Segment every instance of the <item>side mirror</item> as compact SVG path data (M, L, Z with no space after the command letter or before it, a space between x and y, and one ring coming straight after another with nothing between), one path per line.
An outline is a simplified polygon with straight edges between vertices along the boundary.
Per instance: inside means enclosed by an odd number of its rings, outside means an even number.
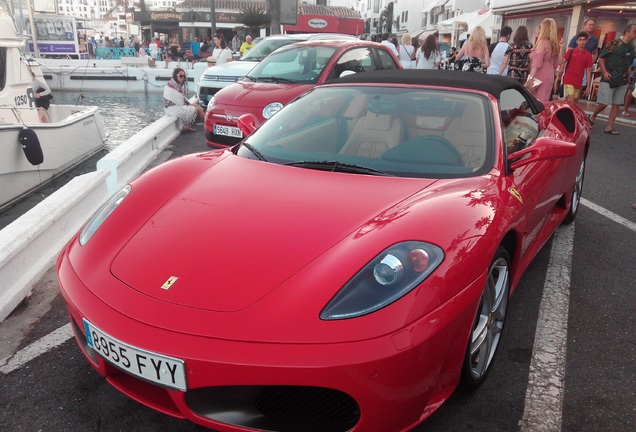
M245 137L251 134L256 128L256 118L252 113L247 113L242 115L238 117L237 123L239 128L242 132Z
M507 159L510 170L514 170L537 161L571 157L576 155L577 148L576 144L553 138L541 137L536 140L529 146L519 151L509 154Z

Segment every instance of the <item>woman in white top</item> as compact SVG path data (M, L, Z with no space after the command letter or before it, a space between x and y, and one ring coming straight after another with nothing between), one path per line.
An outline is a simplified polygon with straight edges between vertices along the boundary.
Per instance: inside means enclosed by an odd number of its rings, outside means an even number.
M186 72L181 68L174 68L171 79L166 85L163 92L163 98L165 114L171 116L179 118L183 123L182 131L195 131L194 126L197 118L204 119L205 113L201 107L197 104L190 104L185 92Z
M441 62L441 54L437 46L436 40L435 36L431 34L426 38L424 43L421 47L417 52L417 60L416 69L438 69Z
M42 76L36 76L29 66L29 71L31 75L32 79L30 86L32 90L35 101L35 104L38 109L38 115L41 123L49 123L50 121L47 111L50 105L50 99L52 99L52 93L50 88Z
M214 35L213 39L215 47L212 53L212 55L207 58L207 62L213 64L220 64L232 61L233 60L232 51L228 46L222 33L218 33Z
M399 59L404 69L409 69L413 68L413 56L414 48L412 45L412 38L410 34L406 33L401 37L401 44L398 49Z

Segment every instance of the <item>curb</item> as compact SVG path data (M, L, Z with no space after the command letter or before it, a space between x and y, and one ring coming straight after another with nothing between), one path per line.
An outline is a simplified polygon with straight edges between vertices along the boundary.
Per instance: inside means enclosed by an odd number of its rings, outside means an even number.
M62 248L82 226L88 217L122 186L137 176L156 159L157 155L179 135L181 130L181 123L176 117L165 116L140 131L121 144L113 151L97 162L96 171L76 177L0 231L0 244L4 245L0 252L0 321L4 320L30 293L42 276L55 262L57 256Z

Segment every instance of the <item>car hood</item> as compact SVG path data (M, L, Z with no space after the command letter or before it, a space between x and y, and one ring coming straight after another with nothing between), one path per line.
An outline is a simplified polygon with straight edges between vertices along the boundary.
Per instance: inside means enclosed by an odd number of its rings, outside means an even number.
M203 79L205 79L205 76L243 76L247 74L258 62L248 61L232 61L207 68L204 72Z
M194 181L184 187L154 214L146 222L122 248L111 263L111 272L119 280L143 294L170 303L197 309L224 312L241 311L263 298L374 217L420 190L432 184L434 180L392 178L318 171L260 162L239 157L229 157L206 171Z
M285 105L299 95L315 86L314 84L284 84L257 82L240 81L225 88L217 93L215 97L216 103L231 106L256 107L263 107L272 102L279 102Z

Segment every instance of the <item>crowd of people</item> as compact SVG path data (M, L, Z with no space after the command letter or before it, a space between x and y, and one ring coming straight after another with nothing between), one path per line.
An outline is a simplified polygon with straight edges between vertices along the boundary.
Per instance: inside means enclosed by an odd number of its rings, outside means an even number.
M388 34L371 36L371 40L392 46L404 69L432 69L441 68L508 76L519 81L541 101L551 100L556 94L572 102L578 102L581 97L589 97L591 92L596 88L597 108L588 120L592 126L597 115L607 107L611 106L606 133L613 135L619 134L612 128L620 105L624 106L622 116L630 116L629 107L634 99L636 75L636 56L633 42L636 38L636 24L628 25L620 38L608 42L603 48L599 48L599 39L594 35L596 20L592 18L586 19L582 30L570 40L566 48L564 40L559 39L555 19L547 18L540 23L535 43L530 42L528 28L522 25L515 30L508 26L501 28L499 39L488 45L485 29L476 25L459 51L453 46L443 59L435 34L428 35L420 46L408 33L403 35L400 44ZM600 79L593 80L592 68L596 62L601 73Z
M209 58L210 63L223 63L227 61L232 61L235 55L242 56L255 45L249 33L243 41L235 31L229 44L221 32L214 34L211 40L207 35L200 40L195 35L191 42L179 43L176 37L162 39L153 37L149 40L141 40L132 36L128 38L110 38L97 33L87 42L89 55L94 58L99 58L98 48L132 48L138 57L147 58L149 65L154 66L157 60L166 61L204 61Z
M421 44L407 33L401 36L401 41L387 33L371 36L371 40L387 46L398 57L404 69L435 69L443 67L468 72L476 72L508 76L519 81L541 101L551 100L559 89L566 100L577 102L582 97L587 97L595 89L598 105L588 119L592 126L597 116L606 106L611 106L608 123L604 133L619 135L613 127L620 105L625 105L622 115L629 116L629 107L633 100L634 83L636 79L636 58L633 42L636 38L636 24L625 27L622 37L609 42L599 50L599 40L594 34L596 22L593 18L586 19L582 30L571 39L566 48L564 39L559 39L555 19L545 18L539 26L535 43L530 42L528 28L522 25L514 30L508 26L501 28L499 39L489 45L485 30L480 26L476 26L458 51L454 46L442 56L436 35L429 34ZM206 59L209 65L219 64L232 61L236 52L242 56L255 45L249 34L242 42L236 33L228 45L222 33L216 33L210 42L206 36L200 43L195 37L190 46L194 60ZM159 51L163 60L171 60L177 56L180 46L174 37L170 44L162 44L158 40L148 46L151 57L157 58ZM593 80L592 68L596 61L601 72L600 80ZM178 88L179 82L176 74L169 84L174 88Z

